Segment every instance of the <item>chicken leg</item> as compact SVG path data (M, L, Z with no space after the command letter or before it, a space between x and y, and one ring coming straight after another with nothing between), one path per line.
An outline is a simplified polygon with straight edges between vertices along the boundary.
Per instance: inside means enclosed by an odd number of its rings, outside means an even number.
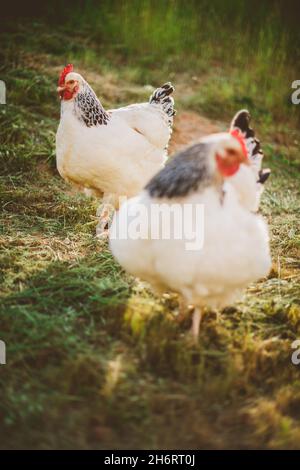
M97 210L97 216L99 219L96 229L96 236L99 238L108 237L108 229L110 224L112 220L113 215L117 206L118 206L115 195L104 195L101 203Z

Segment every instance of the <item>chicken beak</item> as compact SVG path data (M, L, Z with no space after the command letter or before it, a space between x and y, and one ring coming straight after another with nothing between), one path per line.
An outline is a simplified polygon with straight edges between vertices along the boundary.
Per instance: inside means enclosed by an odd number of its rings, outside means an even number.
M64 95L64 92L66 88L65 86L58 86L57 88L57 92L59 96L60 100L62 100Z

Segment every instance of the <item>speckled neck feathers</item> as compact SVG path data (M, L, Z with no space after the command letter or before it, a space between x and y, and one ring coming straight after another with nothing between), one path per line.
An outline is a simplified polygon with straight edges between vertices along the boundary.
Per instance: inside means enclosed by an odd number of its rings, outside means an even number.
M109 115L105 110L94 92L90 86L86 83L85 83L74 99L74 112L78 119L84 123L87 127L91 127L99 125L107 125L109 119Z

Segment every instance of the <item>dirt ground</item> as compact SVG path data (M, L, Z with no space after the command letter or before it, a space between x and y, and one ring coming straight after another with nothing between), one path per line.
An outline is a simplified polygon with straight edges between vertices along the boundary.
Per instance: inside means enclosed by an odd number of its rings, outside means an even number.
M180 151L181 149L194 143L202 137L206 135L224 130L224 126L205 117L198 114L199 113L188 111L184 111L175 116L173 132L168 151L170 155L175 152Z

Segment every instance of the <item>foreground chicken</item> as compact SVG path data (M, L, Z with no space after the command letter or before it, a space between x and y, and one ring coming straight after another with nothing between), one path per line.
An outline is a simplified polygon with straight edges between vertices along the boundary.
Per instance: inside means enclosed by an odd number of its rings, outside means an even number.
M113 254L120 264L130 273L149 282L159 291L171 290L180 293L187 304L191 304L195 307L193 316L192 331L194 338L198 337L201 316L204 307L221 308L235 301L248 284L267 275L271 265L268 231L267 226L262 217L252 212L257 203L257 176L252 164L253 154L248 153L245 139L242 132L238 127L238 113L230 132L210 135L194 145L179 153L149 182L141 193L123 204L114 218L110 231L110 247Z
M73 72L73 67L70 63L60 74L58 90L61 100L61 117L56 138L56 145L57 167L60 174L65 180L81 188L87 188L99 195L103 195L103 202L117 208L120 196L132 197L137 194L155 173L163 167L166 159L166 151L172 130L173 115L175 114L173 97L168 96L175 90L169 82L153 92L148 103L136 104L118 109L106 111L92 89L80 74ZM99 227L100 233L107 221L104 217Z

